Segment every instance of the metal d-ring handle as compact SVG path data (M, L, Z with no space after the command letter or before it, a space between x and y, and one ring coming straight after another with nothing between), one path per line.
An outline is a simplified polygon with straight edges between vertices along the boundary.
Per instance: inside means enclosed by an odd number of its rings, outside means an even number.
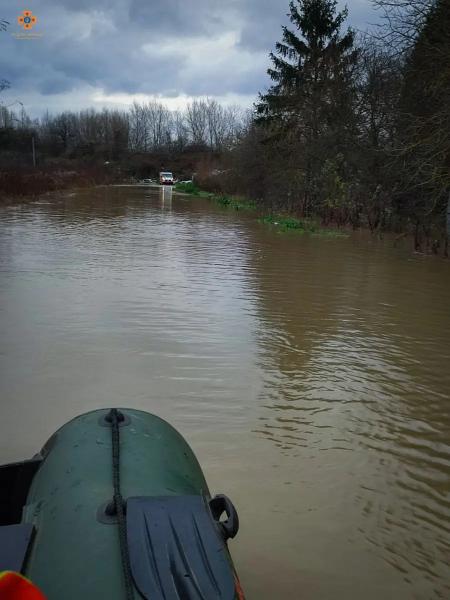
M214 519L220 528L225 541L230 538L234 538L238 532L239 528L239 520L237 512L231 500L226 495L218 494L208 502ZM224 512L227 518L223 521L220 521L220 517Z

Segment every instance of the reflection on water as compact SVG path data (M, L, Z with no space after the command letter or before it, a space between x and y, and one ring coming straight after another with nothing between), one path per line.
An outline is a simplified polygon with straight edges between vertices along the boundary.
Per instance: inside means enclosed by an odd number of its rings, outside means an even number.
M450 359L448 295L449 289L448 264L411 261L385 249L372 249L369 256L363 247L354 246L337 253L336 247L324 259L315 243L305 242L294 247L290 240L275 244L259 245L256 260L263 319L267 326L261 339L261 365L265 381L261 402L266 408L254 432L274 444L282 455L296 457L309 470L314 466L312 477L332 477L332 494L345 500L340 507L336 528L343 542L352 535L367 543L374 557L384 559L412 589L404 592L405 597L446 597L450 588L448 561L450 554L449 442L450 424L449 401L450 375L445 366ZM330 489L324 485L323 503Z
M205 201L179 196L166 189L100 188L49 201L0 209L0 351L2 418L0 426L1 461L30 457L55 428L77 413L99 406L131 405L158 413L184 432L201 461L212 490L228 492L238 506L243 527L231 550L250 599L299 598L447 598L450 591L450 447L449 372L450 346L450 265L445 261L418 257L366 239L338 240L279 235L246 216L219 209Z
M172 210L172 202L173 190L172 186L160 186L158 192L159 192L160 204L162 209Z

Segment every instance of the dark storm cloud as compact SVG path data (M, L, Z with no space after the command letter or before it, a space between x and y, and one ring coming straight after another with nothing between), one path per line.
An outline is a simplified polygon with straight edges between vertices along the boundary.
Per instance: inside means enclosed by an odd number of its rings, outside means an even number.
M0 76L9 79L12 84L11 93L24 99L33 98L32 110L42 110L52 96L52 106L70 107L75 100L87 106L91 104L93 91L98 90L105 96L142 94L173 98L177 96L227 96L251 98L267 85L268 53L280 37L281 25L287 21L288 0L134 0L31 0L27 6L39 18L36 30L43 34L41 40L16 40L11 34L19 30L15 19L21 10L16 3L1 1L0 16L11 21L10 31L0 34ZM370 0L348 0L351 22L359 27L371 17Z
M288 23L287 13L288 11L288 2L281 2L270 0L247 0L244 4L236 0L235 4L241 15L242 23L242 27L240 43L244 47L260 50L266 52L273 47L275 41L280 38L281 26Z
M145 0L131 0L129 14L130 21L140 27L145 23L150 30L155 30L161 35L171 34L181 36L196 34L210 34L227 24L226 18L227 8L226 3L215 0L192 0L188 1L176 0L170 0L154 2L149 2Z
M73 81L63 77L51 77L43 79L39 84L38 90L43 96L50 95L59 94L71 91L74 87L74 83Z

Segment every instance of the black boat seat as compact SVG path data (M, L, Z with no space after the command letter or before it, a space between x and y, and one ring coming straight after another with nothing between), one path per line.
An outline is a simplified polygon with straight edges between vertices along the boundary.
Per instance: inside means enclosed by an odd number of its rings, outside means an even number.
M29 547L33 537L34 529L33 524L21 523L23 508L33 479L42 462L40 456L31 460L3 465L0 466L0 572L5 571L21 572L25 564Z
M156 600L233 600L235 596L235 584L233 568L227 554L226 546L220 524L214 520L211 509L202 496L174 496L172 497L142 497L128 498L126 507L127 537L131 569L135 585L145 599Z
M25 461L3 465L0 466L0 526L20 523L22 516L22 510L26 500L32 481L42 462L42 458L38 457L33 459Z
M24 566L29 546L33 536L34 530L34 526L31 524L19 524L0 526L0 572L5 571L10 571L21 572Z

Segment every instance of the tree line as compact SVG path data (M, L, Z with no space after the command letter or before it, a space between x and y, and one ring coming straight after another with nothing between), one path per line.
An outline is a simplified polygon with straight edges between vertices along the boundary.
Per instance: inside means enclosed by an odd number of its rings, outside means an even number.
M26 152L30 144L30 137L34 136L41 162L53 157L78 158L97 157L102 160L122 160L128 153L204 151L221 152L229 151L237 141L248 119L247 112L236 106L223 106L215 99L195 99L188 103L185 110L169 110L163 103L156 101L141 103L134 102L128 111L106 109L99 111L90 109L77 112L67 111L54 115L48 113L39 119L31 120L23 108L0 106L0 152L3 164L23 164L27 162Z
M362 35L345 26L348 9L338 11L336 0L294 0L289 5L290 26L282 28L282 38L270 55L272 66L268 71L272 84L255 105L254 117L239 145L234 148L230 159L232 177L221 183L226 190L243 193L271 210L286 210L304 217L318 217L325 223L364 225L374 230L414 230L417 249L421 249L423 241L435 237L433 249L438 250L440 236L445 237L445 217L450 185L450 0L372 0L383 17L382 25L374 32Z

